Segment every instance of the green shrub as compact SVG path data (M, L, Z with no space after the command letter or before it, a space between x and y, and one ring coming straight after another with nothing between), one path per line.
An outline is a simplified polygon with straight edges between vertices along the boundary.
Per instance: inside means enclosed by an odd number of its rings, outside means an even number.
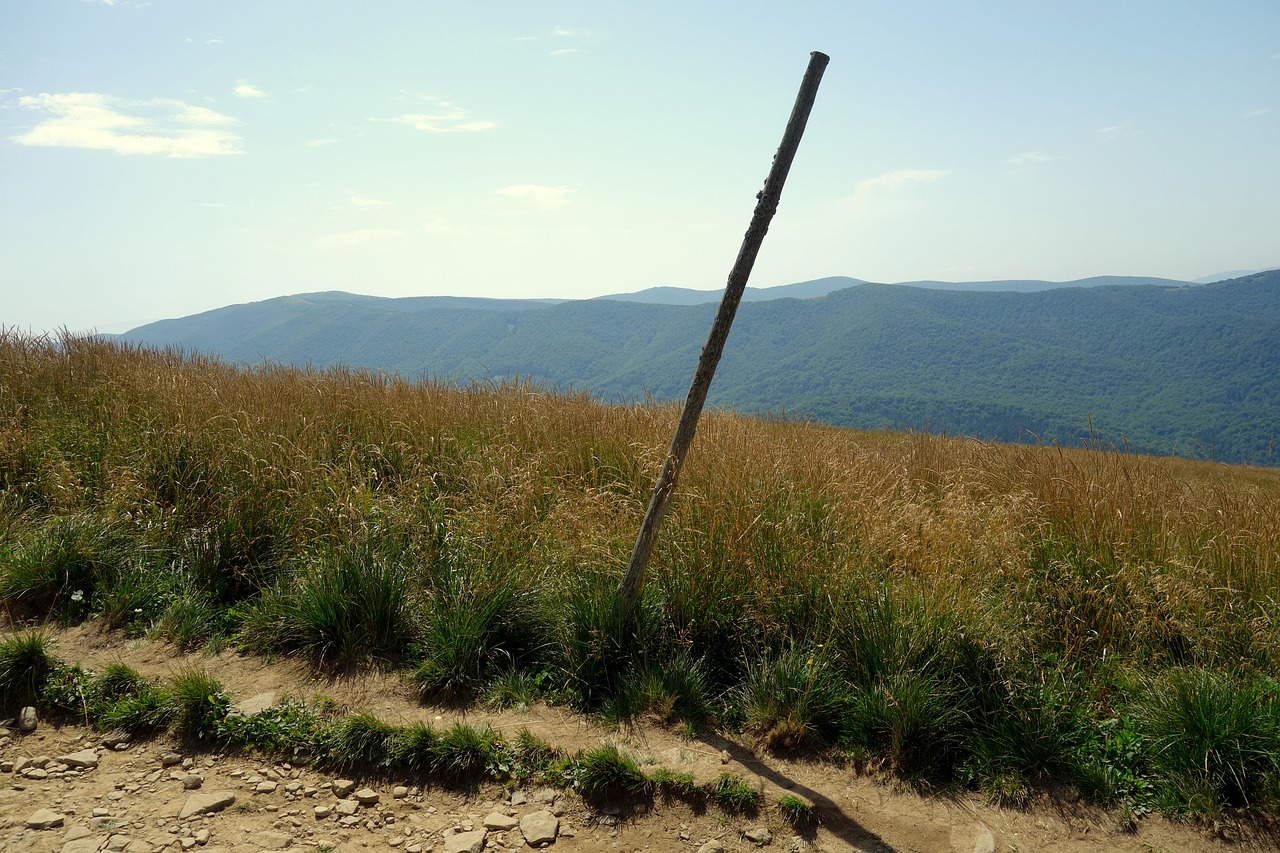
M323 725L320 713L305 704L289 701L272 706L252 715L232 714L226 717L218 727L219 738L227 743L266 752L287 752L295 754L312 753L321 733Z

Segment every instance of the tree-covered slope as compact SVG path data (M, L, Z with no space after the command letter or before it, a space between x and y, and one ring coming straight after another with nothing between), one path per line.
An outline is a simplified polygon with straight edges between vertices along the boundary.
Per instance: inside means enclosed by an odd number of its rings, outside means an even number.
M742 304L710 397L712 404L867 428L906 427L1001 439L1076 442L1091 438L1138 450L1265 464L1274 462L1272 436L1280 417L1280 271L1195 287L1137 284L1058 288L1036 292L964 291L866 283L810 299L783 298ZM715 304L671 305L606 299L565 302L431 298L392 300L336 294L313 294L239 306L148 326L122 336L137 343L182 345L233 360L347 365L465 381L516 377L588 390L607 400L683 397L715 311Z

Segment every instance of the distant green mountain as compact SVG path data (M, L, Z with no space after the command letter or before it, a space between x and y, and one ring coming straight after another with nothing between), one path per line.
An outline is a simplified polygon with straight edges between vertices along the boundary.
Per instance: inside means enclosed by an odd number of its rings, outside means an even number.
M816 298L775 298L742 304L709 398L713 405L863 428L911 428L1011 441L1035 440L1073 445L1091 439L1138 451L1275 465L1273 436L1280 421L1280 270L1214 284L1106 283L1032 291L865 284L832 290ZM664 304L615 298L565 302L434 297L392 299L325 293L285 297L143 326L119 337L137 343L180 346L239 362L273 361L326 367L337 364L463 382L523 378L560 387L582 388L608 401L684 397L716 304Z

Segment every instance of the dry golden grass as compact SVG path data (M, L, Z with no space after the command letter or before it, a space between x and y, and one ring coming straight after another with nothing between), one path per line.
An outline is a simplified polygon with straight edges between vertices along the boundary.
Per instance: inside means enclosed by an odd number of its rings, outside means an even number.
M1012 622L1029 620L1065 654L1139 652L1230 659L1233 665L1268 666L1280 663L1273 617L1280 545L1280 472L1092 450L1000 445L931 435L870 433L709 413L701 425L655 556L652 572L694 595L745 597L763 619L766 602L837 590L895 586ZM0 338L0 484L7 523L44 514L106 513L163 529L204 525L227 513L258 511L280 528L286 552L376 525L415 529L444 517L454 531L547 572L621 571L677 417L676 406L605 406L579 395L522 384L459 389L361 372L264 366L242 370L175 351L147 351L71 336L54 341L5 332Z

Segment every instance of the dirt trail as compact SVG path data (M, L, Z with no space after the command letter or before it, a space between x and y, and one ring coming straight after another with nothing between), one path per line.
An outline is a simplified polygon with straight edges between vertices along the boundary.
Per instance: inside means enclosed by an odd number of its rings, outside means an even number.
M55 654L95 671L120 660L147 676L167 676L186 667L198 667L218 679L239 703L323 694L353 710L369 711L397 726L423 719L445 727L455 719L488 724L508 736L524 727L562 749L573 751L613 740L647 765L691 773L701 782L727 770L762 786L766 806L754 818L728 817L712 807L701 813L675 802L622 803L597 811L571 793L487 787L467 795L422 786L405 777L348 777L370 802L358 804L334 774L241 753L181 753L177 744L161 738L112 751L89 729L42 724L33 735L14 735L0 750L0 763L47 759L44 779L11 770L0 774L0 851L86 853L94 851L228 853L278 849L335 853L370 850L440 853L482 836L485 850L529 850L525 832L512 822L550 810L558 820L553 851L644 851L682 853L746 850L864 851L868 853L979 853L983 851L1045 851L1123 853L1273 848L1269 841L1235 837L1230 845L1209 831L1145 817L1135 834L1121 832L1115 814L1080 803L1043 798L1027 811L999 810L977 797L924 797L828 764L784 760L753 749L749 743L712 736L688 740L665 728L642 725L614 731L559 708L537 706L526 712L456 712L415 702L398 678L375 672L329 681L293 660L270 662L230 652L212 656L184 654L163 643L123 640L119 635L86 625L57 632ZM788 791L810 800L821 818L817 828L798 835L771 804ZM217 812L179 817L194 796L223 792L235 801ZM60 770L62 757L89 750L97 767ZM42 808L62 817L60 825L38 830L27 825Z

